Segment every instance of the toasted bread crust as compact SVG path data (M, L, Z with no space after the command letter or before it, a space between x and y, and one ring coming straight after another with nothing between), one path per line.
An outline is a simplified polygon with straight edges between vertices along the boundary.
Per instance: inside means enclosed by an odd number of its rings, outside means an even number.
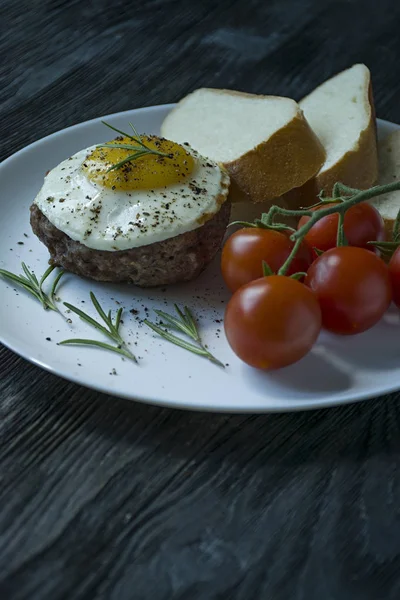
M279 197L292 188L301 186L319 171L325 159L325 151L320 141L307 122L301 109L297 106L297 113L287 125L276 131L271 137L233 161L222 163L227 170L231 178L231 184L229 198L231 202L262 202ZM221 89L203 88L218 94L250 98L272 98L279 101L280 97L266 95L262 96L238 91ZM179 102L172 112L179 110L191 93ZM163 125L160 130L165 137L169 137L169 133ZM168 121L167 115L164 124Z
M385 185L400 179L400 130L398 129L393 131L378 143L379 167L379 172L378 185ZM370 202L380 213L384 221L386 237L387 241L393 241L393 229L400 206L400 192L392 192L371 200Z
M317 194L322 190L330 196L334 184L339 181L351 187L362 189L367 189L377 183L378 174L377 129L371 79L368 88L368 96L365 103L370 115L368 126L361 132L358 142L354 148L346 153L328 170L322 171L300 188L291 189L285 196L285 201L293 208L314 204Z
M264 142L238 159L224 164L231 178L230 200L234 202L247 200L258 203L281 196L294 187L299 187L316 174L321 167L325 159L325 152L320 142L299 109L298 115Z
M395 219L390 219L383 217L384 224L385 230L385 237L386 241L393 241L393 229L395 221Z
M372 186L377 182L378 174L377 135L375 112L371 80L369 84L368 96L370 111L370 117L368 125L366 129L362 131L358 143L354 149L348 152L330 169L317 175L316 180L318 190L322 189L328 193L330 193L335 182L340 181L351 187L362 189L366 189Z

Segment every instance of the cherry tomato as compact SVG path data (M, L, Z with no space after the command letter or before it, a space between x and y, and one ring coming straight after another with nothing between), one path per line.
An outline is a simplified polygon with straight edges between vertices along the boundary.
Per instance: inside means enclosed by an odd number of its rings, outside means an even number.
M260 369L277 369L298 361L309 352L316 340L321 328L321 311L316 297L310 289L298 281L284 276L273 275L255 280L243 286L234 293L227 306L224 323L226 336L233 351L247 364Z
M359 333L370 328L380 320L391 302L392 293L388 267L380 258L370 251L355 247L345 246L329 250L316 259L309 269L306 277L305 282L317 295L322 311L322 321L323 327L337 334L348 335Z
M293 247L293 243L287 234L273 230L258 228L243 228L235 233L228 239L223 248L221 262L221 269L224 280L229 289L234 292L245 284L263 276L262 263L263 259L269 265L272 271L276 273L288 257ZM302 244L286 275L307 270L312 261L312 254L308 246Z
M395 250L389 262L389 271L392 285L393 299L394 303L400 308L400 247Z
M371 246L367 246L367 241L383 241L385 238L385 231L383 219L377 209L366 202L362 202L347 210L344 220L344 232L349 245L366 248L372 250ZM338 227L339 215L337 213L321 218L310 230L306 235L304 239L307 245L311 248L316 248L323 251L336 247L337 231ZM299 220L298 229L309 221L310 217L304 216ZM316 207L311 210L320 210L329 206L333 206L334 202L320 207Z

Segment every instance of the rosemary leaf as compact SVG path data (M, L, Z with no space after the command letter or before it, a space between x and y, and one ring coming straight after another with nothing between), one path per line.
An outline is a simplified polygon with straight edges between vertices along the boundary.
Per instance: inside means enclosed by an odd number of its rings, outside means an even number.
M155 310L156 314L160 317L173 328L184 333L190 337L192 337L190 328L188 328L185 322L180 321L176 318L160 310Z
M128 156L128 157L113 165L108 169L107 168L107 173L120 168L121 167L125 164L132 161L133 160L135 160L148 153L143 151L144 152L138 152L134 154Z
M109 148L125 149L130 150L137 150L138 152L142 152L141 147L140 145L136 147L134 145L125 143L113 142L103 144L99 145L100 147ZM153 151L145 147L146 148L146 152L151 153Z
M196 341L200 342L200 337L198 331L198 329L193 316L189 308L190 307L184 306L184 311L186 316L186 320L192 331L193 337Z
M58 311L57 307L54 300L54 295L59 281L64 271L60 272L53 284L51 290L50 295L47 295L42 288L44 282L50 274L56 267L50 266L42 276L39 281L35 273L30 271L23 261L21 265L26 277L22 275L17 275L6 270L0 269L0 275L16 283L29 293L42 304L43 308Z
M156 324L145 319L144 323L156 333L168 341L197 355L202 356L208 359L212 362L224 368L224 364L214 357L202 343L194 318L189 308L186 305L183 312L176 303L174 307L179 318L159 310L155 310L156 314L174 329L178 330L194 340L197 345L188 342Z
M43 275L42 276L40 280L40 286L42 286L48 277L53 271L56 267L54 265L50 265ZM63 271L61 271L61 274L63 274Z
M111 312L110 310L109 315L110 316L107 316L101 306L93 292L90 292L90 297L93 304L100 317L101 317L106 324L108 326L112 325Z
M0 275L4 276L17 283L28 286L30 285L30 281L23 277L24 276L19 276L11 272L6 270L0 269Z
M181 321L185 321L185 317L183 313L177 304L175 302L174 306L175 310L180 318L183 320Z
M23 269L28 280L31 284L39 289L39 282L36 276L32 273L29 270L24 262L22 262L21 265Z
M138 133L131 122L129 124L134 133L134 136L119 129L103 121L101 122L111 129L125 137L129 138L134 141L138 145L116 142L109 142L104 144L100 144L96 147L116 148L128 150L132 150L133 154L129 155L124 159L113 165L107 170L107 173L120 168L125 164L146 155L156 155L168 158L172 158L173 154L168 154L157 150L146 145L142 138Z
M122 307L118 309L115 322L115 328L118 333L120 325L121 321L121 318L123 310ZM111 319L111 310L109 313Z
M32 288L31 283L21 276L18 276L6 270L0 269L0 275L19 285L32 295L43 304L41 296Z
M71 304L64 302L65 306L80 317L84 321L103 333L106 336L115 342L117 346L113 346L100 341L80 338L65 340L59 343L62 345L77 343L77 344L101 347L105 349L111 350L137 362L135 355L130 351L127 345L120 335L118 331L120 325L123 309L119 308L116 315L115 324L113 324L111 310L106 314L93 292L90 292L90 297L94 307L99 315L106 324L108 329L85 312Z
M95 320L86 313L68 302L62 303L70 310L76 314L84 321L91 325L103 333L107 336L112 338L112 336L108 330L102 325Z
M177 345L194 353L202 356L209 357L209 354L207 350L190 343L172 334L167 330L162 328L146 319L145 318L144 323L165 339Z
M102 125L103 124L114 131L122 135L123 136L130 137L128 138L134 139L132 136L115 127L108 123L104 121L101 121Z
M129 124L134 133L136 139L140 141L141 143L142 139L141 136L137 131L132 122L129 122Z
M62 276L64 275L65 271L60 271L54 281L50 292L50 299L54 302L56 290L59 282ZM42 276L42 283L44 281Z
M118 346L113 346L109 344L99 341L88 339L74 338L76 339L69 339L61 341L58 345L82 345L98 347L104 349L117 353L137 362L132 354L124 349Z

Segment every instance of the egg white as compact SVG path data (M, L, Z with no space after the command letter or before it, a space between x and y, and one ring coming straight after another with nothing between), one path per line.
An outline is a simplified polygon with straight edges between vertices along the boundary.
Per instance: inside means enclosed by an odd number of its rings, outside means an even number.
M167 239L201 227L204 222L218 212L221 204L226 200L229 184L229 177L225 170L216 163L201 156L188 146L184 147L194 158L195 166L190 176L177 184L145 190L112 190L90 180L82 167L85 160L95 146L80 151L58 165L47 174L43 185L34 202L53 225L73 239L92 249L112 251L124 250L147 245Z

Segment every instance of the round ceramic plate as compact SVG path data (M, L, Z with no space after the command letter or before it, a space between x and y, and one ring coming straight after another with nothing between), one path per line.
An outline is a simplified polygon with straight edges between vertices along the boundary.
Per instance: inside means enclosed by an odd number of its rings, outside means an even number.
M273 373L260 372L245 365L232 353L225 339L222 321L228 294L221 280L218 257L195 282L165 288L145 290L127 285L100 284L69 274L65 275L59 291L62 300L80 307L95 316L89 297L90 290L94 292L105 309L115 312L120 306L124 307L122 334L140 359L138 365L106 350L94 348L56 345L65 338L86 337L106 341L101 334L72 314L65 314L72 324L56 312L46 311L29 295L0 278L0 341L12 350L33 363L71 381L117 396L166 406L200 410L253 412L290 411L323 407L364 399L400 389L400 312L392 308L378 325L364 334L347 338L335 337L323 332L313 351L297 364ZM29 222L29 206L42 184L44 173L78 150L103 141L110 135L99 118L64 130L36 142L4 161L0 167L1 181L0 216L0 268L19 273L22 260L38 275L47 269L48 251L31 232ZM146 316L155 321L154 308L172 312L173 304L190 306L198 320L200 331L211 351L227 366L223 369L168 342L154 334L142 321ZM106 116L106 120L122 130L131 120L139 131L156 134L171 106L157 106ZM379 133L382 137L399 126L380 121Z

